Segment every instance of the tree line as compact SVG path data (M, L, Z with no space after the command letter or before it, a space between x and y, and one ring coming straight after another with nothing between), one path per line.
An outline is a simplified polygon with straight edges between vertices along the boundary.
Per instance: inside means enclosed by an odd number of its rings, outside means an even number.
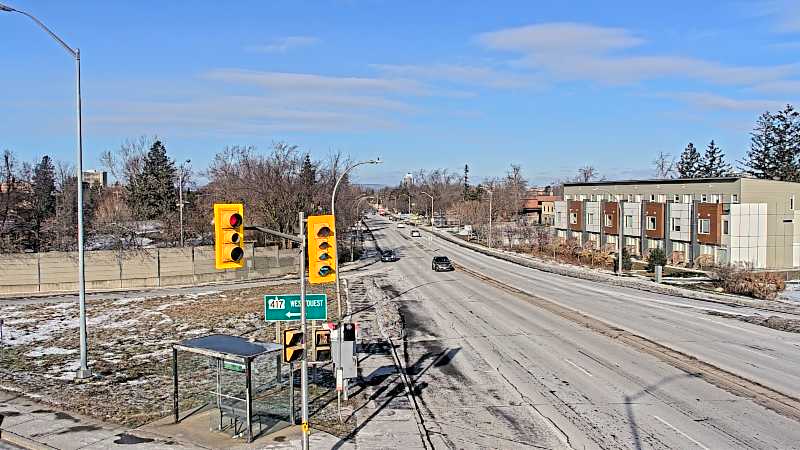
M317 160L297 147L282 142L274 143L265 153L253 146L229 146L217 153L206 168L192 169L187 161L179 165L169 156L165 143L157 138L142 137L125 141L118 149L102 152L99 163L116 181L109 185L82 183L84 192L84 225L87 249L138 249L154 246L176 246L180 244L179 201L182 188L185 240L192 245L207 245L213 243L213 203L244 202L246 222L296 234L299 210L309 214L329 213L330 196L335 180L351 162L342 152L331 153L324 159ZM77 249L77 177L69 163L55 161L48 154L35 162L19 161L12 151L3 152L0 190L0 252L73 251ZM357 219L357 200L365 192L343 178L337 198L337 226L344 230ZM275 242L273 238L248 233L247 238L263 244Z

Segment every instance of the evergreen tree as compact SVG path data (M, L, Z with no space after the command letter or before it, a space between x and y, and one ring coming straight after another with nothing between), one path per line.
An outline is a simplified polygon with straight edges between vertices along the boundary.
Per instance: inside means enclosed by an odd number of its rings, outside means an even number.
M800 157L800 114L791 105L787 105L784 109L773 115L774 145L772 153L772 158L774 162L775 170L773 177L784 181L800 181L800 163L797 158Z
M681 154L680 159L676 164L676 168L679 178L697 178L700 174L701 155L700 154L691 142L690 142Z
M704 177L722 177L726 175L730 172L731 168L729 164L724 161L724 153L715 143L713 139L709 144L699 165L699 176Z
M301 209L309 213L313 213L313 200L314 186L316 182L316 167L311 160L310 155L306 154L301 166L300 174L299 178L300 186L299 200Z
M174 161L168 158L165 147L160 141L156 141L152 146L145 157L141 172L132 177L128 186L128 202L135 218L139 220L168 219L176 208L176 201L175 182L177 178Z
M469 184L469 169L468 164L465 164L464 168L463 187L463 198L465 201L468 199L470 191Z
M42 246L43 241L41 232L43 223L55 214L56 204L55 168L52 161L46 154L39 163L35 166L31 182L31 191L29 203L30 207L29 212L29 222L31 229L32 237L31 241L33 250L39 252Z
M751 141L750 148L743 162L741 163L745 172L757 178L764 179L772 179L775 174L775 167L773 153L775 139L774 132L773 116L768 110L759 117L751 134Z

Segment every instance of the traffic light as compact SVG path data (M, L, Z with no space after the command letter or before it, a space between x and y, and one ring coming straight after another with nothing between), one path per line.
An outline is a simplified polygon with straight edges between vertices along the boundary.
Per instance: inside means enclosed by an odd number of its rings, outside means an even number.
M331 359L331 330L320 329L314 331L314 361L323 361Z
M222 269L240 268L244 266L244 235L243 204L214 204L215 253L215 268Z
M320 215L316 216L309 216L307 220L308 266L308 274L309 282L313 284L318 284L331 282L335 281L337 262L335 226L335 219L333 215Z
M296 329L287 329L283 331L283 358L284 362L289 363L301 359L303 356L303 347L302 343L303 339L303 333Z

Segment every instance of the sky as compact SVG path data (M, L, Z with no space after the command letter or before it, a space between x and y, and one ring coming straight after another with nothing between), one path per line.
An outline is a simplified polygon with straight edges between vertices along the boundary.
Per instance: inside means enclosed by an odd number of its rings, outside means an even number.
M795 0L642 2L638 1L390 1L369 0L212 2L0 0L43 21L70 45L81 49L84 123L84 168L99 168L98 155L136 136L159 136L173 158L202 168L227 145L252 144L265 152L276 140L294 144L319 159L339 149L357 160L380 157L384 164L357 168L357 182L395 184L410 170L444 168L459 172L469 163L472 179L505 175L510 164L519 164L532 184L545 184L574 174L579 166L592 165L607 179L652 177L652 161L661 151L677 156L689 141L703 149L712 138L735 163L747 151L751 128L760 113L800 101L800 7ZM31 161L45 155L75 162L74 63L69 55L25 16L0 11L0 149L12 149L20 159Z

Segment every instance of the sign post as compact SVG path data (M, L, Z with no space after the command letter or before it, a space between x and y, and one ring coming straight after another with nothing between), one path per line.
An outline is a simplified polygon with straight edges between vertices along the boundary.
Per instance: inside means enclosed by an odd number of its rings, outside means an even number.
M286 294L282 295L264 295L264 304L265 320L269 322L294 321L301 320L301 295L295 294ZM306 316L306 320L327 320L327 294L305 294Z

